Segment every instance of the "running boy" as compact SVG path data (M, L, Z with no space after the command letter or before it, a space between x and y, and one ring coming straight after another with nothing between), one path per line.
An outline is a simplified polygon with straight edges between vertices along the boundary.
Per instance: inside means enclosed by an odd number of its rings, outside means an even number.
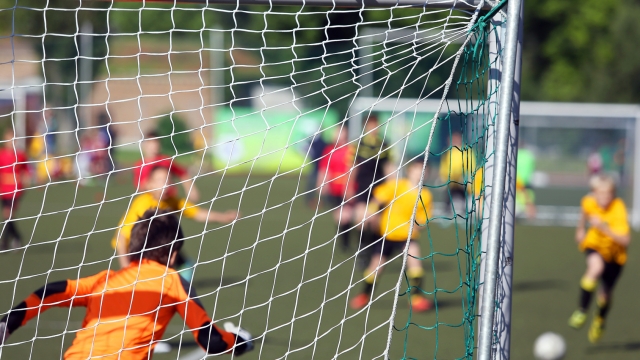
M146 135L141 145L142 159L136 162L134 166L134 175L133 179L135 188L139 190L144 190L144 184L152 169L157 166L162 166L168 169L171 175L176 177L180 181L188 200L194 202L199 201L199 191L193 182L188 176L188 172L174 160L166 156L161 154L161 145L159 139L159 135L152 131ZM177 196L177 188L171 187L168 196Z
M12 128L8 128L4 132L2 141L0 145L0 199L2 210L2 215L5 220L5 224L1 241L0 250L6 250L10 248L17 248L21 246L22 241L14 220L20 199L22 194L23 182L28 181L28 169L26 163L27 159L25 154L14 147L14 132Z
M389 163L384 167L387 178L384 182L374 188L369 212L370 216L381 207L385 207L379 219L379 233L383 240L378 240L373 246L370 263L364 274L365 287L361 293L351 300L351 308L360 309L366 306L370 301L376 277L381 275L384 265L395 253L403 251L408 237L410 238L408 252L406 273L411 287L411 304L413 311L420 312L428 310L432 307L432 303L423 296L420 289L424 272L420 258L419 235L418 227L414 226L410 234L411 221L416 199L419 195L424 208L420 204L414 221L424 224L431 212L432 194L425 188L419 189L421 182L423 161L417 160L410 163L406 168L407 178L396 178L394 165Z
M346 250L349 246L349 229L352 225L353 212L351 203L349 201L353 195L353 181L349 181L354 159L353 156L353 150L348 141L346 128L342 128L337 131L334 144L327 145L320 160L316 186L320 191L321 195L329 204L333 211L334 220L338 225L339 238L341 239L342 247Z
M630 229L628 224L626 207L623 201L616 197L616 188L614 180L610 177L605 175L596 175L590 180L591 192L582 199L582 212L576 231L576 240L581 251L585 252L587 268L580 282L580 295L578 308L569 319L569 325L577 329L583 325L587 318L587 311L594 293L600 280L601 286L597 295L597 304L598 310L588 332L588 338L591 343L596 343L602 336L605 324L605 319L610 308L612 292L627 259L627 248L630 242ZM587 220L590 226L585 233L585 227Z
M133 227L138 220L147 210L156 208L173 211L181 211L183 217L190 218L200 222L210 222L229 223L238 217L237 211L216 212L197 207L186 200L175 196L176 191L172 191L172 187L166 187L170 173L167 167L158 164L150 169L142 188L145 192L135 197L120 223L121 227L112 241L112 245L116 250L121 268L129 266L129 241ZM185 266L191 262L178 252L175 266L179 269L180 274L187 279L191 278L192 270L191 266Z
M177 217L165 211L147 210L132 230L131 243L131 265L118 271L107 270L85 278L64 280L47 284L33 293L0 320L0 346L5 342L7 337L40 313L54 306L65 308L81 306L87 307L82 329L78 331L70 348L65 352L64 359L87 359L92 358L130 360L150 359L154 348L163 335L173 315L178 312L192 331L197 343L210 354L220 354L233 351L236 356L253 349L252 336L244 330L225 324L226 331L214 325L197 297L193 286L186 282L173 270L172 266L183 243L183 235Z

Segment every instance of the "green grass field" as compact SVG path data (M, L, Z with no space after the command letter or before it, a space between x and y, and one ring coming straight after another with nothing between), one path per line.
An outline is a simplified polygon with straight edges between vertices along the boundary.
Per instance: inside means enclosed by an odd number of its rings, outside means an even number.
M377 286L378 298L368 312L356 313L345 305L360 290L361 271L354 271L354 257L337 249L331 239L336 230L329 215L316 214L300 199L289 201L298 184L297 178L282 178L272 183L265 178L247 179L240 177L205 176L199 182L203 199L216 198L212 208L220 210L239 206L244 217L231 228L214 224L204 225L185 219L186 252L199 263L195 272L194 283L204 305L216 320L229 319L237 323L242 308L242 325L257 335L269 331L256 342L257 350L243 358L329 359L334 357L371 359L381 355L385 346L394 293L388 292L395 285L400 265L398 261L391 263ZM586 329L576 331L567 327L566 322L577 301L578 281L584 268L583 259L573 243L573 230L568 228L519 226L516 230L516 250L513 310L512 359L531 359L533 340L543 331L554 331L564 335L568 346L567 359L637 359L640 355L640 339L636 323L640 313L636 305L640 290L633 285L635 274L640 271L640 255L632 248L628 265L619 284L607 331L601 344L594 346L587 344ZM19 213L19 229L29 241L27 249L0 255L0 312L5 312L45 282L89 275L117 264L109 260L114 252L109 245L114 229L130 198L114 200L132 193L130 177L123 175L110 178L107 191L98 186L76 189L74 183L53 185L27 193ZM465 356L462 302L465 288L459 288L466 261L464 255L450 256L434 255L433 260L425 261L426 275L425 288L433 290L436 281L438 311L412 315L412 322L432 329L421 329L412 325L409 330L407 356L419 359L451 359ZM4 359L58 359L74 338L74 331L81 327L83 308L71 310L51 309L12 335L2 353ZM455 253L458 247L454 227L429 227L431 242L424 231L421 241L423 252ZM154 359L175 359L197 349L192 335L183 332L182 320L176 315L165 336L174 346L172 353L155 355ZM391 358L403 358L405 332L394 332ZM404 298L399 300L395 324L402 327L410 314Z

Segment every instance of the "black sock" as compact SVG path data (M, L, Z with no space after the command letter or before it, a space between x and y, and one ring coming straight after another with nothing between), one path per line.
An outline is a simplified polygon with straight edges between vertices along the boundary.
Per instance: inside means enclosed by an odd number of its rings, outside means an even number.
M370 296L372 294L373 288L373 284L375 283L370 283L365 280L365 285L363 290L363 294L364 293Z
M589 279L583 278L580 284L580 293L579 306L582 311L585 312L588 310L594 292L597 286L596 282Z
M341 224L338 229L340 233L339 238L341 242L343 249L347 249L350 247L349 240L349 236L350 230L349 232L350 225L346 224Z
M610 303L611 302L607 301L603 303L600 301L598 301L598 315L603 319L606 317L609 311L610 307Z
M14 238L15 240L20 241L21 241L21 237L14 223L14 221L8 221L6 225L6 227L7 235Z
M413 295L418 294L422 294L422 290L423 276L424 272L422 268L407 269L407 275L409 283L411 287L411 294Z

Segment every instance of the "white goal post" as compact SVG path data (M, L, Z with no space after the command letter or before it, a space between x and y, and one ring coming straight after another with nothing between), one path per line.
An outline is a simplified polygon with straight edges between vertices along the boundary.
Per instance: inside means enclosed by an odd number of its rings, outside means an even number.
M0 193L3 215L0 286L0 329L6 326L7 341L0 333L0 358L32 358L76 352L90 358L155 352L157 357L192 359L250 349L249 337L232 324L252 332L253 358L376 358L477 357L482 360L509 358L515 179L520 104L521 0L255 0L79 1L17 2L0 9L0 101L13 102L0 125ZM174 214L182 230L141 237L148 211ZM136 286L159 298L158 305L136 301ZM438 181L425 180L430 162L442 161ZM437 135L438 122L456 117L460 126ZM161 266L161 276L142 277L142 266ZM108 328L117 339L96 338ZM90 345L73 342L94 336ZM103 300L117 293L123 301ZM199 329L189 316L198 313ZM27 104L27 93L40 96ZM443 203L432 195L448 194ZM429 119L417 119L417 113L428 113ZM175 312L184 318L170 323ZM462 164L452 160L459 150ZM409 146L419 136L421 146ZM127 331L141 332L135 339Z

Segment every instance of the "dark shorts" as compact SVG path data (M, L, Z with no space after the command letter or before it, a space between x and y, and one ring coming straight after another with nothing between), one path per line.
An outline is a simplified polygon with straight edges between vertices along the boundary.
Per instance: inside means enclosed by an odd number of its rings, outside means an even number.
M324 197L323 195L323 200L326 204L326 205L332 209L337 208L341 206L344 199L342 196L329 195L325 195Z
M605 292L610 293L614 287L622 272L623 266L615 262L608 262L604 261L605 265L604 270L601 276L602 284ZM599 253L595 250L587 248L585 251L586 257L593 253Z
M16 208L20 199L20 195L17 194L12 197L4 197L0 198L0 202L2 207L5 208L9 208L11 207Z
M406 245L406 241L393 241L384 239L375 243L372 247L372 255L380 254L388 258L394 255L403 251ZM416 240L410 240L412 242Z

